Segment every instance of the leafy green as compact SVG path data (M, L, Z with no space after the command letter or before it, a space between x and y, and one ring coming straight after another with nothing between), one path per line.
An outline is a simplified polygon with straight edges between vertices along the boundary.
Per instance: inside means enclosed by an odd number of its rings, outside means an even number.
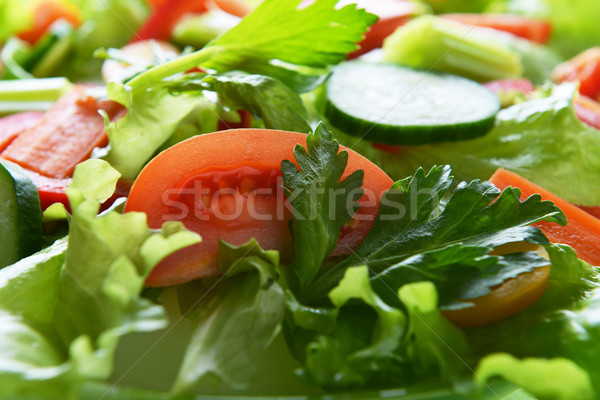
M197 107L210 102L202 96L183 93L179 94L171 94L166 88L148 92L133 94L120 84L111 81L108 86L108 94L109 98L122 104L128 108L127 114L119 120L109 123L107 127L110 149L104 158L127 179L134 179L145 164L163 144L177 129L180 123Z
M600 186L600 176L597 172L600 168L600 136L596 130L580 122L575 115L572 104L575 88L572 84L548 87L548 95L521 103L500 111L497 115L495 128L484 137L466 141L404 148L401 157L374 150L368 142L358 143L354 138L335 135L342 144L347 144L380 165L393 177L402 177L412 173L417 167L429 168L434 165L451 164L456 177L462 180L488 179L496 169L502 167L518 174L572 203L592 206L600 204L600 191L589 189Z
M83 23L75 32L73 45L69 57L69 62L61 64L60 74L66 76L75 81L90 80L101 80L99 75L102 60L92 58L95 50L101 47L120 47L126 44L141 25L148 15L149 10L146 2L142 0L121 1L117 0L70 0L80 11Z
M292 353L302 364L299 374L303 379L331 390L385 386L392 382L402 384L410 381L413 377L402 356L396 352L401 346L401 340L405 333L406 318L404 313L387 305L372 291L369 281L366 266L348 268L339 284L328 294L335 308L312 308L300 305L288 291L288 307L290 314L287 320L285 335Z
M529 358L530 359L519 360L509 354L503 353L496 353L482 359L476 371L477 376L484 382L495 376L500 376L523 387L534 395L543 398L560 400L581 399L595 399L590 379L587 373L569 359L555 358L550 360Z
M477 181L461 183L451 192L452 179L449 167L435 167L427 174L420 168L414 176L396 182L382 198L378 215L373 226L364 241L353 254L315 281L314 288L307 298L315 298L339 279L344 270L351 265L367 265L373 277L373 284L377 292L388 301L393 302L396 290L406 283L428 280L435 282L440 293L442 304L448 305L455 299L469 299L487 294L490 287L499 284L505 279L536 267L547 265L546 261L534 253L522 253L506 256L491 256L487 254L495 247L508 243L523 241L536 244L548 244L547 238L536 227L527 226L540 220L551 220L566 225L566 219L560 210L550 202L541 201L539 196L533 196L523 202L519 201L519 191L510 188L502 192L490 183Z
M262 120L266 128L292 131L297 132L307 132L311 129L307 122L307 116L300 97L292 90L277 80L263 75L252 75L236 72L219 75L208 75L204 80L218 95L220 103L232 110L243 109L259 116Z
M297 91L308 91L322 80L327 67L345 59L346 54L356 49L358 42L370 24L376 22L376 16L369 14L350 5L339 9L335 9L336 0L318 0L307 6L299 9L300 0L266 0L237 25L199 51L186 55L140 74L127 83L136 91L143 90L166 77L189 70L198 66L220 72L240 70L253 74L267 75L279 80Z
M299 166L288 160L284 160L281 165L284 188L295 215L292 224L294 263L294 271L299 279L301 287L306 287L316 275L323 261L335 248L342 226L350 220L359 207L358 200L362 195L361 189L364 172L358 169L341 181L349 159L347 151L338 152L339 146L323 123L307 136L307 148L297 145L293 151Z
M105 380L110 376L113 356L120 336L130 332L155 330L165 326L166 320L163 308L139 296L143 283L153 266L165 256L180 248L198 241L198 236L185 230L181 224L166 224L160 233L148 229L145 215L137 213L120 214L113 212L97 216L99 201L110 194L119 175L105 163L98 160L91 160L79 166L75 171L74 182L68 190L73 214L70 220L70 234L68 240L59 240L48 248L0 271L0 333L3 350L0 355L0 397L19 396L35 396L46 399L76 399L79 385L88 380ZM91 183L85 178L95 177Z
M174 388L175 393L189 391L203 378L213 374L232 388L246 388L253 378L255 361L272 341L279 331L284 311L285 300L283 288L276 282L279 274L279 256L276 251L263 251L254 239L244 245L237 247L221 242L219 250L219 267L228 279L224 284L212 292L200 297L191 312L197 326L193 333Z

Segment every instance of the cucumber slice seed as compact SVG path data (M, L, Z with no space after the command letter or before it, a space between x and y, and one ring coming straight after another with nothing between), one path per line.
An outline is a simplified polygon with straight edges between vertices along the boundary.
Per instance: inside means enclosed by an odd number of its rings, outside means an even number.
M496 95L485 87L471 80L450 74L415 69L389 64L379 64L354 61L342 64L334 70L327 83L327 98L325 114L333 125L349 134L375 142L394 145L412 145L469 139L484 135L493 127L496 113L500 110L500 104Z

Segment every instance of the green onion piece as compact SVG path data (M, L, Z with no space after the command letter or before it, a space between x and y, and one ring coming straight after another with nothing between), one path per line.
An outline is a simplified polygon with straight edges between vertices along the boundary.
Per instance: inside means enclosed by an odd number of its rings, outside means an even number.
M398 29L385 40L383 47L384 61L420 68L433 69L455 74L479 81L485 81L516 77L520 77L523 71L523 67L519 55L502 42L491 39L482 28L475 28L462 25L458 23L427 15L415 19Z

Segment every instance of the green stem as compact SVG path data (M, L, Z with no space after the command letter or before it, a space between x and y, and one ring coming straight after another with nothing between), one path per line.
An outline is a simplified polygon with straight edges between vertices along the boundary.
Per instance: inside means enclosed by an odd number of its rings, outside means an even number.
M216 53L221 49L217 46L210 46L195 52L172 60L166 63L157 66L146 71L130 80L127 85L131 87L134 94L142 91L151 83L159 81L167 77L190 70L213 58Z

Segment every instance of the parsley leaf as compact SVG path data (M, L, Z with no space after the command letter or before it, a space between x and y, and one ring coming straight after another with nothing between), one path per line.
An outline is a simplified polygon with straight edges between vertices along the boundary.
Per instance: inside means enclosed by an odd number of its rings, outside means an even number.
M151 84L178 73L182 73L198 66L220 72L235 70L243 70L250 73L272 76L298 91L307 91L320 83L328 66L339 63L346 58L346 54L354 50L369 26L376 21L377 17L351 5L336 10L337 0L317 0L311 5L298 9L301 0L266 0L236 26L200 50L173 60L144 72L128 82L134 91L144 90Z
M264 123L266 128L302 132L306 132L310 130L307 113L298 94L277 80L263 75L252 75L239 72L233 72L221 75L209 75L202 81L218 94L221 103L231 109L243 109L259 116Z
M539 196L532 196L521 203L518 190L510 188L502 192L490 183L477 180L468 183L462 182L450 193L451 179L449 166L435 167L427 174L421 169L412 177L397 181L382 199L378 217L365 240L352 255L329 271L317 280L307 295L309 299L320 298L337 283L347 268L354 265L367 265L371 273L374 287L385 300L393 299L398 289L407 283L428 280L433 281L437 286L443 305L450 306L455 298L468 299L487 294L490 287L498 284L507 278L543 265L547 265L548 261L533 253L521 253L505 256L492 256L487 254L494 248L504 244L523 241L534 244L548 244L548 240L539 229L528 225L543 220L549 220L566 225L566 219L560 210L550 202L540 200Z
M284 187L295 216L292 225L294 261L294 270L300 282L301 287L306 287L313 279L326 256L333 251L338 240L342 226L349 221L358 208L358 200L362 195L361 187L364 174L362 170L355 171L343 180L341 179L348 162L348 151L338 152L339 146L325 126L321 123L307 138L307 148L297 145L294 152L298 167L292 161L284 160L281 165Z

